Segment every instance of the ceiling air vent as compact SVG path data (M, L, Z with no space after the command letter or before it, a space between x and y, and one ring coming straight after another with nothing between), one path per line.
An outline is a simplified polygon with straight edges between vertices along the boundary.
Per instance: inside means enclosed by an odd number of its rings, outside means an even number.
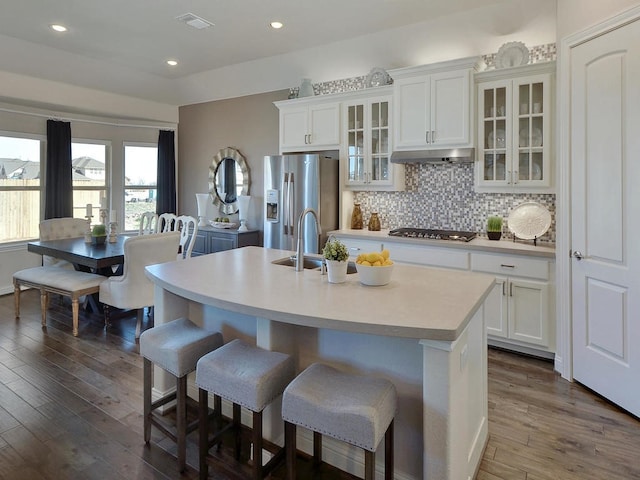
M214 25L214 24L192 13L186 13L175 18L180 21L185 23L190 26L197 29L202 29L210 27Z

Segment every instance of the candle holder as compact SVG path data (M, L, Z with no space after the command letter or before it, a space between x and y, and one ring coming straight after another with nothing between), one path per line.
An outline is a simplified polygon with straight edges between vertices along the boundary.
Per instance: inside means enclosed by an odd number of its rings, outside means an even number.
M109 243L116 243L117 241L117 232L116 234L117 226L117 222L110 222L109 225L109 240L108 238Z
M106 223L107 214L108 212L106 208L100 208L99 213L100 223L101 223L106 225L107 221Z
M92 241L91 227L91 223L92 215L88 215L85 217L87 221L87 230L85 231L84 238L84 242L87 243L91 243Z

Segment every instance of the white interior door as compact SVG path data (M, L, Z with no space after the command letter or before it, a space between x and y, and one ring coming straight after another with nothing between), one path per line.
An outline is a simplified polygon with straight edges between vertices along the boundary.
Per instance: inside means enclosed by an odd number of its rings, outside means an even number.
M572 297L573 365L574 378L636 415L640 415L640 43L640 20L627 25L574 47L571 52L571 231L574 256L572 263Z

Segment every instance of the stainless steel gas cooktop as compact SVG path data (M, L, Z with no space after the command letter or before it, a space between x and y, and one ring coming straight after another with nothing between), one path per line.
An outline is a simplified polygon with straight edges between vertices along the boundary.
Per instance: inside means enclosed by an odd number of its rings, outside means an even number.
M468 242L477 236L477 233L471 232L448 230L425 229L413 228L399 228L390 231L389 234L391 236L413 238L423 239L446 240Z

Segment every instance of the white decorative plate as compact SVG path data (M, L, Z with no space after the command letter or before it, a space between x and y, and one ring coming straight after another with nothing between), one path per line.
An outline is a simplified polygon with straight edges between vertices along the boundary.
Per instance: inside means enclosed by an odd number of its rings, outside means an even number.
M388 73L383 69L378 67L373 67L366 77L366 87L374 87L386 85L390 83L390 77Z
M501 129L496 129L495 136L493 131L490 132L487 141L489 149L494 149L505 148L506 138L505 131Z
M216 228L229 229L234 228L238 225L237 223L229 222L209 221L208 223L212 226Z
M547 208L536 202L525 202L520 204L511 211L507 220L509 230L518 238L528 240L538 238L547 232L551 224L551 216Z
M495 65L497 69L502 68L514 67L527 64L529 61L529 49L521 42L507 42L501 46L497 53L495 60Z

